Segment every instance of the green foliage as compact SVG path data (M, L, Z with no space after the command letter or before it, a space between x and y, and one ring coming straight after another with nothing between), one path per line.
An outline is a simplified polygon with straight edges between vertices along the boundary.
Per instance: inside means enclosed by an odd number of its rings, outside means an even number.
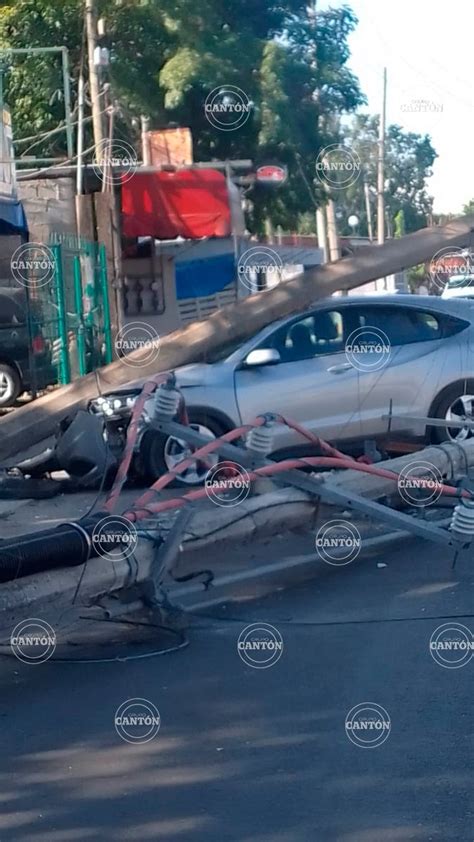
M300 217L307 223L324 197L320 183L315 181L315 161L321 148L339 139L339 115L349 114L365 101L356 78L346 66L349 55L348 38L358 22L348 6L318 12L316 22L304 0L143 0L98 0L99 13L105 20L111 59L109 76L114 96L121 104L122 116L115 125L118 136L138 145L138 119L142 112L150 116L152 128L176 124L192 128L195 160L249 158L258 163L273 161L288 165L289 179L278 191L257 186L247 192L251 231L262 232L265 219L294 231ZM79 67L88 60L84 49L83 0L18 0L0 9L0 47L65 46L70 50L73 106L76 102ZM64 119L60 57L14 57L5 81L6 97L12 109L15 139L54 129ZM253 105L250 118L238 131L220 132L207 121L204 109L206 95L221 84L241 87ZM56 134L44 140L32 150L40 157L65 154L65 134ZM18 144L20 154L28 147ZM89 125L86 146L91 142Z
M432 173L432 166L437 156L428 135L422 136L412 132L405 132L400 126L390 125L387 130L385 149L385 197L387 216L396 229L395 220L402 211L403 217L403 228L408 233L424 227L432 210L432 198L426 192L426 180ZM335 198L344 226L341 233L348 234L347 217L354 212L359 217L361 234L366 234L368 229L366 207L364 192L364 179L369 186L374 223L375 223L379 118L373 115L359 114L344 128L343 133L346 144L359 155L361 163L361 177L341 195L336 195Z
M410 290L414 294L422 284L426 285L429 289L429 274L427 271L425 264L420 264L407 269L407 279Z
M405 223L404 212L401 208L395 216L394 221L394 237L397 238L403 237L406 232L405 229Z

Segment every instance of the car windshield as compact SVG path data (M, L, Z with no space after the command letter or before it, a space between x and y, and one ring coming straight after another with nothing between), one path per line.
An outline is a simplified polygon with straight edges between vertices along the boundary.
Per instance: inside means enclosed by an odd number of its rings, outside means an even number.
M448 281L446 287L449 289L458 289L474 287L474 275L453 275Z

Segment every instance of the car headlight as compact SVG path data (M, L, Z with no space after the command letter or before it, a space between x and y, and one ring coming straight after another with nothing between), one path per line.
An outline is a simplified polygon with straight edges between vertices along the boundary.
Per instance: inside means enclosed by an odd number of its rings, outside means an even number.
M122 414L127 410L131 412L138 396L113 396L100 397L91 401L89 407L92 412L105 415L107 418L117 414Z

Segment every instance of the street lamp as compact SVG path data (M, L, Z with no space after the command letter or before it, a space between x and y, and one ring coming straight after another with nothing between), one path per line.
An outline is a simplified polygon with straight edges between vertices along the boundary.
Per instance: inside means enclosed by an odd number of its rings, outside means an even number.
M349 226L352 228L352 235L355 236L359 223L359 217L353 214L349 216L348 221Z

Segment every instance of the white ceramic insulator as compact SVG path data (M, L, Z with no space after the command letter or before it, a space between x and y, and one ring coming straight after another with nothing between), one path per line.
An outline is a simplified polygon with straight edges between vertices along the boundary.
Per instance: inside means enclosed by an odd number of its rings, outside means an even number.
M155 415L171 420L176 414L178 410L180 399L180 395L176 390L160 387L155 391L154 409Z
M450 526L450 530L459 534L469 536L474 536L474 501L468 500L463 500L457 504L454 510Z
M254 428L247 434L246 447L262 455L266 455L272 451L273 447L274 430L272 425L266 425Z

